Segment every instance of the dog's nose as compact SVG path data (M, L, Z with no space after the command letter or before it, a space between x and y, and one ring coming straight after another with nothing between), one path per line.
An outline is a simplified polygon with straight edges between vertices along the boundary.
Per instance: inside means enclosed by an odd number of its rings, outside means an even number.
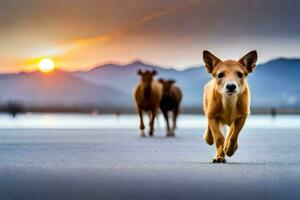
M235 90L237 86L234 84L227 84L226 87L226 89L230 92L236 91Z

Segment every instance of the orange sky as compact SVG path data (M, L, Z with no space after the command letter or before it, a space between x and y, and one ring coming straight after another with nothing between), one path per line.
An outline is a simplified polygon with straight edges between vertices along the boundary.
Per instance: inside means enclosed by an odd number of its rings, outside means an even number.
M87 70L97 65L109 62L127 63L133 60L140 59L150 63L179 69L202 64L202 50L207 49L224 58L233 58L237 59L242 55L253 49L257 49L260 55L260 63L275 57L300 57L298 49L300 42L299 36L300 28L291 24L291 19L300 17L297 9L300 4L296 1L286 2L278 0L274 1L268 0L263 3L259 0L247 1L239 1L231 0L226 3L220 0L207 1L203 0L180 0L166 1L160 0L156 1L144 0L87 0L83 3L79 0L47 0L40 2L29 0L17 2L6 0L1 0L0 5L0 72L11 72L36 70L40 59L47 57L54 59L58 68L66 70Z

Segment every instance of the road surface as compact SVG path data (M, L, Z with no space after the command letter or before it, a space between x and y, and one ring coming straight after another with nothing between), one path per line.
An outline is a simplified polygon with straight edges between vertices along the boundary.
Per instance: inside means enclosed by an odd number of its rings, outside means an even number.
M163 130L158 130L153 138L140 138L135 130L87 130L23 129L15 130L1 129L0 134L0 200L7 200L19 199L30 200L40 199L47 200L70 199L74 200L113 199L131 200L156 199L245 199L300 199L300 129L246 129L242 132L237 153L227 160L228 164L211 164L211 160L214 154L214 148L205 144L202 140L203 130L179 130L176 138L165 138Z

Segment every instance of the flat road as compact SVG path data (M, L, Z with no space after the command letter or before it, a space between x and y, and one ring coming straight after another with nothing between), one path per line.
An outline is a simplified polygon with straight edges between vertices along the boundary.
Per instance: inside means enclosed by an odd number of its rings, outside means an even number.
M178 130L176 138L166 138L163 130L158 130L153 138L139 138L137 130L95 130L15 129L0 129L0 200L37 200L57 200L62 199L85 200L101 199L105 200L116 199L128 200L159 199L203 199L207 200L212 199L300 199L300 129L244 129L240 137L239 148L236 154L227 160L227 164L212 164L211 160L214 154L214 147L206 145L202 140L203 130Z

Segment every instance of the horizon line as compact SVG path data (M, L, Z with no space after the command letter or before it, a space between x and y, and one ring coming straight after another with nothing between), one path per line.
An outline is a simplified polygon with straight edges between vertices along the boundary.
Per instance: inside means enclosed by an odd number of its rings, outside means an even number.
M204 63L199 64L191 65L178 69L179 66L176 67L172 66L168 66L157 64L155 64L150 61L146 61L140 58L134 58L127 62L111 61L106 61L101 63L103 64L96 64L91 67L86 69L87 70L67 70L56 67L55 71L60 71L72 73L87 72L94 70L94 69L103 67L107 65L113 65L124 66L132 64L138 62L142 63L142 64L160 68L162 69L166 69L178 71L184 71L195 68L204 67ZM263 65L270 62L277 60L283 59L288 60L300 60L300 57L290 57L278 56L263 62L258 62L257 65ZM41 72L37 69L33 70L31 70L25 71L27 70L1 72L1 70L0 69L0 73L1 75L10 74L17 74L28 73Z

